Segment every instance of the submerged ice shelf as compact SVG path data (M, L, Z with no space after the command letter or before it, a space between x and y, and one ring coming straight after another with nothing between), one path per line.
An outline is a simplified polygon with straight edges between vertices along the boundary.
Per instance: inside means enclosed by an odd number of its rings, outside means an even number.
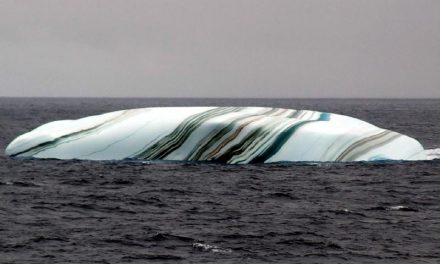
M307 161L335 162L385 160L419 160L428 159L425 151L418 141L403 134L380 128L361 120L343 115L313 111L262 107L156 107L117 111L75 120L65 120L50 122L18 137L10 143L6 149L6 154L13 157L102 160L140 159L145 160L210 161L233 164Z

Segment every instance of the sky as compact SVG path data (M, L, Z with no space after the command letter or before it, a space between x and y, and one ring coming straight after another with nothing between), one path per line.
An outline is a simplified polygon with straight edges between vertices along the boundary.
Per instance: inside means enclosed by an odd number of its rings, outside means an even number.
M205 97L298 98L440 98L440 1L436 0L199 0L122 0L118 1L104 0L46 1L0 0L0 96L85 97Z

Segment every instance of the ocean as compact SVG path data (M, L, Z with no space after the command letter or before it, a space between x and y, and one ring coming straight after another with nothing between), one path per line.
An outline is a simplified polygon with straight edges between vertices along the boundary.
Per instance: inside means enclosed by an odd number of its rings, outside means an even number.
M352 263L440 263L440 160L409 162L343 163L291 163L236 165L225 165L209 163L118 161L40 160L8 158L3 154L7 144L17 136L49 121L77 118L121 109L162 106L264 106L315 110L348 115L416 138L428 149L440 148L440 99L393 100L389 99L252 99L80 98L0 98L0 263Z

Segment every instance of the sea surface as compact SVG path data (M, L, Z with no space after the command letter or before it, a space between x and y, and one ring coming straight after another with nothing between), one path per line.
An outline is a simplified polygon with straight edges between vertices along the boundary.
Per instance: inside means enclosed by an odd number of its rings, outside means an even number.
M0 98L0 263L440 263L440 160L409 162L349 163L291 163L252 165L225 165L205 163L138 162L130 161L99 162L95 161L11 159L3 154L7 144L17 136L47 122L62 119L74 119L90 115L131 108L161 106L266 106L316 110L349 115L416 138L428 149L440 148L440 100L244 99L127 99Z

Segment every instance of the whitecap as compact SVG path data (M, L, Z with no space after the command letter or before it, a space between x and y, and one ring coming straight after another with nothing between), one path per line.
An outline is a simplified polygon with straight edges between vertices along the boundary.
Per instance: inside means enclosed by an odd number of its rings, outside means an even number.
M193 248L203 251L208 251L218 253L231 253L232 251L231 249L223 248L222 248L215 246L207 244L201 243L193 243Z
M440 159L440 148L435 148L437 149L426 149L425 152L427 159L427 160Z

